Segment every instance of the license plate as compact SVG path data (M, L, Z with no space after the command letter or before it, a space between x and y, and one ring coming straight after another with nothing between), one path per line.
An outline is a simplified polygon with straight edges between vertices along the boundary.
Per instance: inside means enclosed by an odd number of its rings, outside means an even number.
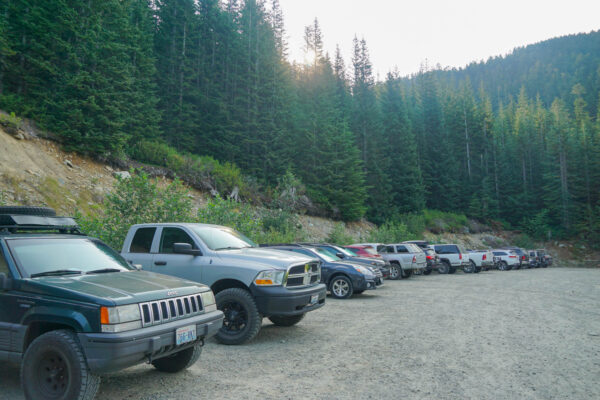
M318 301L319 295L317 294L313 294L315 295L311 295L310 304L311 305L313 305L317 303Z
M196 328L195 324L190 326L183 327L176 330L176 345L179 345L195 341L197 339Z

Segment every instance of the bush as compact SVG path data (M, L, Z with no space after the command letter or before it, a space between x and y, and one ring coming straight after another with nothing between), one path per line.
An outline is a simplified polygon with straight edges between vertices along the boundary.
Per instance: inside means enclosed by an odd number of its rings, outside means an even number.
M514 245L526 249L532 249L537 247L534 242L532 238L528 235L524 233L515 237L513 241Z
M262 228L260 218L249 205L243 204L217 196L214 198L210 199L206 206L199 209L197 216L197 222L204 223L228 226L239 231L250 238L255 238L260 235Z
M123 179L119 178L114 189L105 199L100 210L95 215L87 216L78 213L77 217L82 230L91 236L97 237L116 249L120 249L128 230L131 225L142 223L181 222L192 222L194 218L191 212L192 205L189 193L177 179L166 187L161 188L143 172L136 173L132 169L130 178Z
M16 134L22 125L22 119L17 117L13 111L8 115L0 114L0 125L5 129L7 133L12 134Z
M326 240L330 243L341 245L341 246L348 245L354 242L354 240L351 236L346 233L345 224L342 222L336 223L333 229L328 236Z
M525 220L522 224L524 231L534 238L544 240L551 231L549 213L548 209L543 209L531 218Z
M240 190L240 195L244 196L247 192L245 183L240 169L235 165L228 162L222 163L209 156L200 156L189 154L182 154L172 147L164 143L153 141L142 141L133 146L131 151L131 155L135 160L167 168L190 183L197 186L201 186L200 183L209 184L211 188L223 193L230 193L236 186ZM205 187L197 187L200 189L208 189Z
M403 223L398 221L387 221L376 229L370 232L368 242L385 243L396 243L408 240L414 239L415 233L409 231L407 226Z
M435 233L450 232L456 233L461 231L462 227L468 226L468 220L466 216L467 215L441 211L437 210L424 209L423 213L425 228Z

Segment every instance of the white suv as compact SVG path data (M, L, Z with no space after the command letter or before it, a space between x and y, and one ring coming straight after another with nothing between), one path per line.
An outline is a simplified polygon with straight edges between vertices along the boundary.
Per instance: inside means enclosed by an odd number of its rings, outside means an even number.
M465 273L480 272L475 269L470 261L469 255L465 248L461 245L455 244L436 244L432 246L439 256L441 262L437 272L444 274L456 272L457 268L462 268Z
M515 270L520 264L519 256L514 251L510 250L497 249L493 251L494 256L497 261L498 269L504 271L511 270L514 266Z

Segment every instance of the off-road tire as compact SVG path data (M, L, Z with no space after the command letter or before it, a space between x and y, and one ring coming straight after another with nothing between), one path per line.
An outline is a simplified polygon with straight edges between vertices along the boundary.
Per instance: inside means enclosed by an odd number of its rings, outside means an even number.
M26 351L21 364L21 381L26 400L57 399L90 400L94 398L100 385L100 377L90 372L78 338L74 332L67 330L56 330L44 334L36 338L29 346Z
M390 264L390 272L389 279L392 280L397 280L401 278L402 274L402 270L401 265L395 262Z
M451 265L446 261L442 261L439 266L438 269L438 273L441 274L449 274L451 269Z
M56 216L56 212L52 208L44 207L20 206L0 206L0 214L26 215L38 216L51 217Z
M202 347L199 343L191 347L180 351L172 355L152 361L152 364L158 371L170 373L176 373L188 368L197 362L202 352Z
M305 314L304 312L303 314L288 316L273 316L269 317L269 319L274 325L286 327L292 326L298 323L304 318Z
M218 310L224 311L225 317L222 327L215 336L220 343L228 345L235 345L242 344L251 340L258 334L262 324L262 318L258 311L256 304L250 293L246 290L241 288L230 288L218 292L215 297ZM239 314L245 313L245 323L243 328L237 334L231 333L231 328L234 321L230 321L231 313L236 310L231 310L231 305L239 305Z
M345 299L349 298L353 295L354 289L351 280L347 277L343 275L339 275L332 278L329 284L329 289L333 297L337 299ZM339 291L335 288L338 284L345 288L344 281L347 286L347 291Z

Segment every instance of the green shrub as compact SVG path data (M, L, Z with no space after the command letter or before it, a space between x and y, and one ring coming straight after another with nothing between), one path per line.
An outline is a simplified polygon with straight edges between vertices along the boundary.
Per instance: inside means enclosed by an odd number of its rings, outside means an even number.
M372 230L368 238L368 242L387 243L396 243L408 240L414 239L415 235L414 233L409 231L407 226L403 223L398 221L387 221L376 229Z
M536 248L535 242L533 240L530 236L524 233L523 234L517 235L513 240L514 245L525 249L529 249Z
M0 125L5 129L7 133L13 134L17 132L21 128L22 124L22 119L16 116L14 112L12 112L8 115L0 114Z
M239 231L253 240L261 234L261 221L259 217L249 205L240 203L217 196L217 197L210 199L206 206L198 209L197 222L228 226Z
M468 225L468 220L466 215L436 210L425 209L423 212L425 228L437 233L446 232L459 232L464 227Z
M87 234L99 238L116 249L120 249L127 232L131 225L142 223L181 222L190 222L195 219L191 212L192 205L188 190L176 179L166 187L161 188L143 172L138 172L131 170L131 178L119 179L116 185L109 195L107 195L101 207L96 214L89 216L77 215L82 230Z
M543 209L532 217L525 220L522 224L523 230L531 236L536 239L544 239L547 237L548 233L552 231L550 224L549 212L547 209Z
M344 246L344 245L348 245L354 242L353 237L346 233L346 227L344 223L340 222L341 223L336 223L333 229L328 236L326 240L327 242Z

